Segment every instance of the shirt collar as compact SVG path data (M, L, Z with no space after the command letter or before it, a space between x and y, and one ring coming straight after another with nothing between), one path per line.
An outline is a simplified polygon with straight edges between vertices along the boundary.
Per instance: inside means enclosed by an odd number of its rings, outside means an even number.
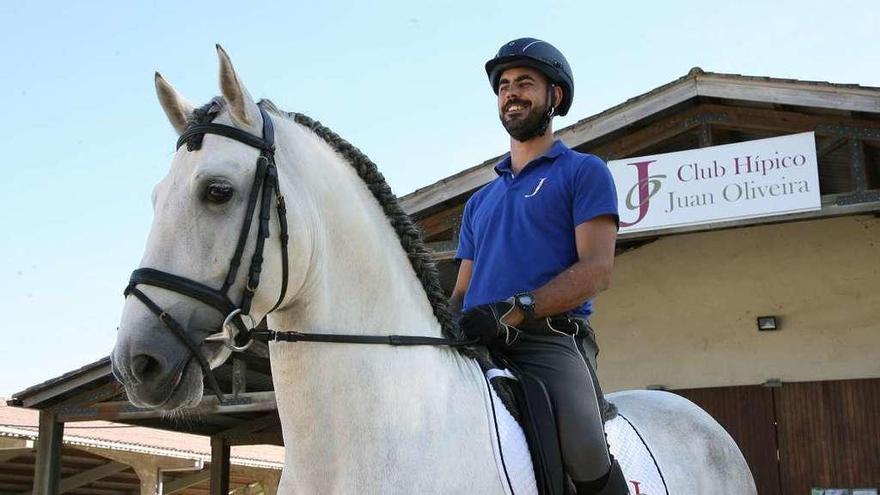
M553 160L570 149L561 141L557 139L549 149L542 155L533 160L531 163L537 162L545 158ZM511 166L511 160L510 153L508 153L493 167L499 176L506 174L512 175Z

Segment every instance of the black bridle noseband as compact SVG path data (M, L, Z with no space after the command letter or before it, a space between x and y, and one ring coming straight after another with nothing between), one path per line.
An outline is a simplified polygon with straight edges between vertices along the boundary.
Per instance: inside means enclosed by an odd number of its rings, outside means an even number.
M388 335L378 336L303 333L294 331L278 331L254 328L253 322L249 315L252 301L260 281L265 240L270 234L269 227L273 196L280 229L279 238L282 256L282 284L279 297L267 314L278 308L285 298L288 282L288 230L284 197L280 192L274 154L274 127L268 113L260 106L263 125L261 138L231 126L212 123L192 124L177 140L177 150L186 143L188 151L200 150L204 134L216 134L242 143L260 150L253 182L239 239L222 287L215 289L197 281L152 268L135 269L123 294L136 296L180 340L198 362L213 392L222 404L224 396L208 362L198 348L200 344L192 341L186 334L185 329L168 313L136 287L140 284L154 286L187 296L209 305L226 317L221 331L208 336L203 340L220 342L237 353L246 350L254 340L264 341L348 343L361 344L381 344L397 346L419 346L424 345L457 347L474 345L479 339L465 341L432 337ZM258 201L260 205L258 230L255 247L240 304L236 307L227 294L236 280ZM245 316L252 321L250 325L244 323Z

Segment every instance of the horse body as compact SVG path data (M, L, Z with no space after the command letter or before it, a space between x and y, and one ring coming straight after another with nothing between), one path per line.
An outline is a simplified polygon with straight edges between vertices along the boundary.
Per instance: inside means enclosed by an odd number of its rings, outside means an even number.
M449 348L275 342L270 344L273 378L285 445L285 466L278 492L337 494L370 493L507 494L493 451L493 421L484 379L474 361ZM287 199L291 239L287 298L267 317L270 328L317 333L442 336L441 326L396 232L365 182L341 154L310 129L272 108L280 191ZM205 204L201 190L218 180L230 182L239 196L247 196L248 170L257 152L220 136L206 136L201 152L178 151L169 174L155 193L156 217L142 266L157 267L218 287L223 279L244 207L237 198L224 205ZM727 433L704 412L686 400L668 394L637 391L609 395L652 445L671 495L717 493L749 495L756 493L746 464ZM202 369L188 365L189 354L136 299L127 299L113 357L114 374L123 382L132 403L173 410L195 404L202 398ZM222 104L216 120L258 133L260 113L220 48ZM186 325L192 340L202 343L208 328L219 328L224 317L192 300L149 286L143 290ZM281 251L271 239L266 242L264 280L255 294L251 313L257 321L269 311L279 294ZM184 130L193 107L157 75L157 88L162 106L178 133ZM201 350L215 366L229 355L218 344L201 343ZM241 280L231 286L232 296L245 290ZM244 252L254 250L254 226Z

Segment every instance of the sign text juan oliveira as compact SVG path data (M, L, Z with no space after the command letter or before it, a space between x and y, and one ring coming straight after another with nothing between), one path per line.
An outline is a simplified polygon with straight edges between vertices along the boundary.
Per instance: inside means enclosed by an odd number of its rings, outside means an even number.
M621 233L775 215L821 209L821 204L814 132L798 134L664 154L618 160L607 162L617 186Z

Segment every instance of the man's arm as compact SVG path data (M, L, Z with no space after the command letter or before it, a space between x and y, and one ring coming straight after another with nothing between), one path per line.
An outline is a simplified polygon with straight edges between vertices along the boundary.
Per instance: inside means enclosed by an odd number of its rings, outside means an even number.
M617 227L613 216L603 215L583 223L575 227L576 244L579 260L567 269L533 292L535 299L535 317L539 318L563 313L576 307L609 287L613 265ZM525 316L523 312L517 308L505 319L504 323L515 326L521 323ZM460 282L462 275L461 270L458 277Z
M472 260L462 258L455 286L449 299L449 308L456 317L460 316L464 297L467 291L471 277L473 264Z

